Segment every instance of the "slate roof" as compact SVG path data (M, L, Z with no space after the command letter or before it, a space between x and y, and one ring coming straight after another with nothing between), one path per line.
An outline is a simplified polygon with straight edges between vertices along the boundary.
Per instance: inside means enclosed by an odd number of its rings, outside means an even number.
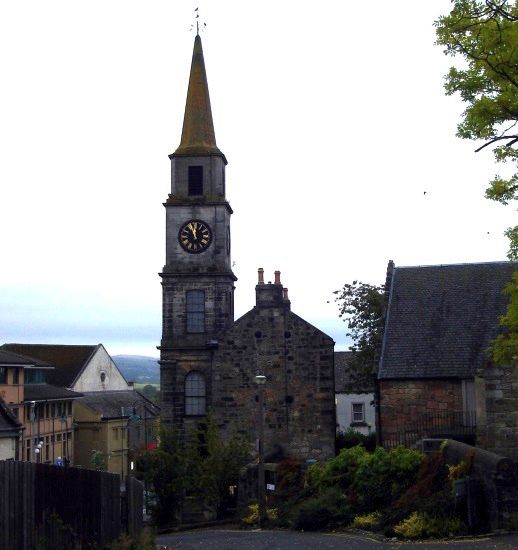
M131 416L133 407L137 407L137 414L141 414L142 408L146 408L150 416L158 416L160 412L160 408L137 391L135 390L114 390L110 391L84 392L84 396L81 400L82 404L87 406L100 414L102 419L108 419L126 417Z
M0 348L0 366L7 366L5 365L14 366L27 367L52 368L50 364L31 357L26 357L26 356L11 352L4 349Z
M28 384L24 385L24 401L40 401L60 399L69 399L81 397L83 394L49 384L41 383L43 384Z
M404 267L395 268L393 273L378 377L382 379L451 378L471 378L488 360L488 347L499 331L498 319L506 310L508 299L502 291L518 268L518 262L495 262L491 263Z
M88 362L91 357L100 345L63 345L41 344L25 344L9 343L3 345L2 349L50 363L55 369L47 375L48 382L57 386L71 387Z

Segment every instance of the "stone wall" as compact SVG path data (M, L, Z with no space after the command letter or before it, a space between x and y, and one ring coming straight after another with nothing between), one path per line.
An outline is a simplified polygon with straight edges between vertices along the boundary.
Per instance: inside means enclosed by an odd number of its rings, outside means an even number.
M332 339L290 311L288 302L281 299L270 301L264 288L276 285L263 285L258 292L259 305L237 321L231 329L225 332L215 353L212 375L212 403L217 421L223 433L229 435L236 429L249 435L252 442L257 438L258 428L257 386L254 380L255 374L263 374L268 378L264 388L265 412L265 459L274 461L282 456L291 455L304 459L325 459L333 456L336 424L334 398L334 343Z
M444 414L456 412L461 413L463 405L461 380L422 380L383 380L379 382L380 400L380 419L382 440L387 439L393 434L408 427L413 426L418 422L420 418L435 415L439 416Z
M478 413L477 440L481 446L491 451L518 461L518 366L501 366L489 365L484 369L483 374L485 403L481 403L486 408Z

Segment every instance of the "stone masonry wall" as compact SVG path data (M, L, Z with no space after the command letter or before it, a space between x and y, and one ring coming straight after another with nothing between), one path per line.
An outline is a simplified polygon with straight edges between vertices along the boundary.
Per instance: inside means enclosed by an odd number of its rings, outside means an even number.
M460 380L425 380L380 380L380 411L382 439L386 439L392 434L416 423L421 416L462 411L462 388Z
M483 376L485 383L485 422L480 422L478 426L478 443L483 447L495 453L518 461L518 366L500 366L490 365L484 369Z
M334 397L334 342L326 335L290 311L288 307L256 307L236 322L234 326L224 334L214 358L212 388L212 403L217 421L223 433L229 435L237 429L249 435L253 444L258 434L258 405L256 399L258 391L254 379L255 374L263 374L268 378L264 387L265 403L265 459L274 461L284 455L292 455L304 459L325 459L333 456L336 424Z

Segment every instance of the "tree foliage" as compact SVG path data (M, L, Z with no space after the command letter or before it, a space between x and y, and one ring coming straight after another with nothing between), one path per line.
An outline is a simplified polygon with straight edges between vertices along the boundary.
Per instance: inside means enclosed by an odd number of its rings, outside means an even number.
M160 444L158 448L141 454L137 460L137 469L139 473L154 489L156 500L152 510L153 518L156 524L163 525L175 522L182 508L185 492L188 488L188 478L187 473L192 460L188 449L177 430L161 425L160 430Z
M93 469L100 471L107 471L107 462L106 455L99 450L94 450L91 451L90 459L90 463Z
M214 508L219 518L232 503L232 493L228 490L232 487L234 491L237 491L240 470L247 463L250 450L250 443L248 439L236 432L228 439L224 439L220 436L213 414L208 414L207 422L200 434L203 445L198 449L196 458L198 466L197 476L193 476L193 486L203 499L205 504Z
M505 0L453 0L453 9L448 15L440 17L436 23L437 43L445 47L445 54L463 59L462 68L451 67L446 77L445 89L448 96L458 92L467 105L457 129L457 135L464 139L484 141L478 148L477 152L491 145L496 163L509 163L514 165L513 174L508 177L494 176L486 192L486 197L504 204L518 200L518 175L515 170L518 160L518 3ZM518 258L518 227L508 229L507 234L511 240L510 257Z
M510 299L506 314L501 319L501 324L507 328L505 332L499 335L493 345L493 358L497 363L508 364L518 361L518 272L514 272L513 281L507 285L505 292L509 295Z
M352 358L349 364L352 379L357 387L369 387L372 383L372 378L376 370L377 355L381 344L383 329L383 317L385 302L384 285L376 286L354 280L351 284L345 284L341 290L335 291L336 296L335 300L339 305L339 316L347 323L349 331L346 335L354 341L351 346Z
M518 201L518 2L506 0L452 0L453 8L449 14L441 17L435 22L437 43L445 47L444 53L462 60L462 67L451 67L446 77L445 89L448 95L458 93L467 106L457 127L457 135L464 139L476 140L484 142L476 149L477 153L491 146L496 164L512 166L508 176L495 175L486 190L486 197L506 205ZM500 319L507 331L498 337L493 348L493 359L498 362L507 362L518 357L518 278L515 277L507 290L510 300L507 314ZM513 260L518 260L518 225L507 229L506 234L510 241L508 257Z
M223 439L220 435L212 415L208 414L206 423L200 426L198 433L191 433L184 436L174 428L161 426L159 448L140 454L137 464L138 473L153 487L156 498L156 504L152 510L154 521L159 525L176 523L180 516L186 495L197 497L204 504L213 508L220 517L230 502L229 487L233 486L237 488L240 469L246 464L250 448L248 439L236 433L230 439Z

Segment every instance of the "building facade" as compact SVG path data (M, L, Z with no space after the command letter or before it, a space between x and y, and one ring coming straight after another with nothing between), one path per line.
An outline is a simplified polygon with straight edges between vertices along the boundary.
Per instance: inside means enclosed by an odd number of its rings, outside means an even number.
M75 400L82 394L64 388L55 386L47 383L47 378L53 367L46 362L30 357L18 355L2 348L0 352L0 398L11 415L21 426L19 438L15 450L15 459L49 464L58 462L74 464L74 438L73 413Z
M378 374L380 409L381 441L386 446L401 444L410 445L422 437L447 437L476 445L513 459L518 459L518 392L518 370L515 365L497 366L491 360L490 347L500 330L499 319L506 311L508 299L503 291L518 268L518 262L493 262L487 263L405 267L396 267L390 262L387 276L388 306Z
M93 467L93 452L97 453L106 470L120 475L124 479L132 470L137 453L156 446L157 437L159 408L134 389L124 391L109 391L87 392L75 407L75 459L77 465L89 468Z
M265 389L266 442L271 453L292 454L305 458L326 458L334 453L335 427L333 353L333 340L291 312L286 292L277 277L274 284L265 284L260 277L256 290L256 307L234 323L234 286L236 278L232 271L230 229L231 208L226 198L225 179L226 157L216 145L207 80L200 37L196 35L180 145L171 156L171 191L164 205L166 209L166 262L161 274L163 293L163 328L160 348L161 388L161 416L163 422L188 431L202 424L209 410L213 411L215 419L223 434L239 430L255 439L257 413L255 375L264 374L267 378Z

